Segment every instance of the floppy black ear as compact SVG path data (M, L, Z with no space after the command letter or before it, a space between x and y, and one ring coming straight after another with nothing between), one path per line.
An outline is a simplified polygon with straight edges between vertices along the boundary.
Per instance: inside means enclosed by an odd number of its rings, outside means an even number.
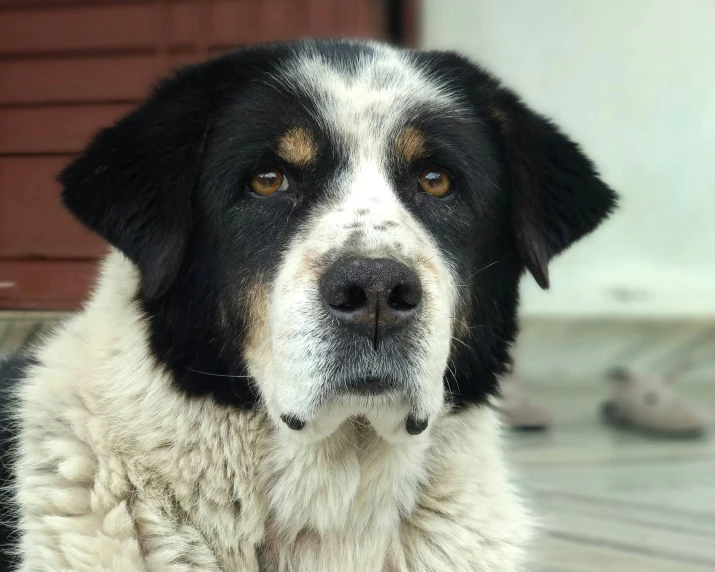
M531 110L511 91L498 86L490 95L487 107L504 153L513 194L513 221L516 244L525 265L543 289L549 288L548 261L571 244L596 228L615 208L618 196L600 178L593 164L576 143L563 134L552 122Z
M161 296L171 284L179 269L192 231L191 193L196 182L204 139L210 115L208 97L186 77L179 75L160 84L148 100L114 126L101 131L88 146L83 155L71 163L58 177L64 188L62 196L65 206L85 225L100 235L130 258L140 268L143 294L152 299Z

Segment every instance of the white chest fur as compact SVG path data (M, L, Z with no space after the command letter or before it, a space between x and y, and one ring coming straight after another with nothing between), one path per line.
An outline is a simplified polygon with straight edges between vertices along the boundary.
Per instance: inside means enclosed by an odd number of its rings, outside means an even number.
M409 441L390 443L383 439L367 424L348 420L331 436L316 443L297 443L290 435L276 434L272 451L266 460L267 466L266 483L270 515L264 559L268 569L285 570L382 570L399 540L400 521L413 511L426 480L426 451L429 442L427 436L414 437Z

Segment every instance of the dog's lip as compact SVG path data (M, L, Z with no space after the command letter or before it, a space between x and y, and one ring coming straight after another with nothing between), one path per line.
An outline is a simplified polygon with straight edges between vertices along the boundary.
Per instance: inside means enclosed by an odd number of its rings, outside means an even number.
M413 414L409 414L405 421L405 428L408 434L415 436L420 434L425 431L427 427L429 422L429 418L418 418Z
M389 377L373 376L358 376L349 378L343 383L343 387L346 392L361 395L380 395L396 389L398 385L395 380Z
M289 428L295 431L301 431L305 426L305 421L294 415L288 414L281 414L280 418Z

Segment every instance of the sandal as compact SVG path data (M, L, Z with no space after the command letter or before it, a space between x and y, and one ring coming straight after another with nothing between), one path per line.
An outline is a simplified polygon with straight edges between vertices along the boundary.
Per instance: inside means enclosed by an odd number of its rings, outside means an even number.
M608 425L621 429L637 430L662 437L681 438L697 438L705 435L710 423L708 413L695 403L675 393L670 384L679 373L684 369L682 365L665 375L655 376L638 375L624 368L617 368L608 373L608 377L612 384L613 392L611 398L601 405L601 418Z

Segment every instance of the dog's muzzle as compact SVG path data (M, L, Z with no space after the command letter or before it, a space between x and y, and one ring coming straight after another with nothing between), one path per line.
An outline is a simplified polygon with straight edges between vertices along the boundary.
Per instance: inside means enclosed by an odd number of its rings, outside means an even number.
M401 262L391 258L346 257L336 261L321 277L319 286L320 298L326 310L339 323L337 335L354 343L366 338L375 352L390 352L388 347L402 344L399 334L408 328L420 312L423 292L420 278L411 268ZM376 395L398 389L400 384L388 375L350 378L340 385L345 391L357 395ZM422 434L428 424L428 419L419 419L410 413L405 420L405 430L412 435ZM289 428L299 431L305 426L304 421L291 415L280 417ZM346 356L346 365L351 359ZM382 359L391 354L385 353Z

